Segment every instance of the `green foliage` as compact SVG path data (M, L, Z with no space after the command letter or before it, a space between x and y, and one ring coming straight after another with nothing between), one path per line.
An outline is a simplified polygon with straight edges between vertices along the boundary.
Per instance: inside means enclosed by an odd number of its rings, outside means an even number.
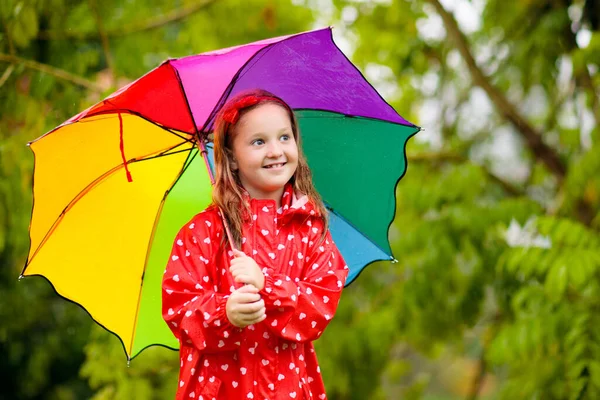
M355 63L404 117L426 128L408 144L408 171L397 188L397 216L389 232L397 263L378 262L368 268L343 295L338 314L316 345L330 399L597 399L600 394L600 342L598 309L600 296L600 180L599 141L600 34L593 13L598 0L443 2L464 34L465 46L497 94L490 96L467 67L451 30L440 17L435 1L377 1L333 0L333 15L319 1L203 0L105 2L72 0L26 1L0 1L0 51L61 69L88 80L97 90L22 64L0 64L0 264L9 268L0 269L0 398L97 399L172 398L177 371L177 353L160 348L147 349L127 366L119 340L96 326L82 309L59 298L41 277L16 281L27 253L27 225L31 210L31 155L25 144L167 59L308 29L330 17L336 33L348 40ZM541 138L565 167L565 176L557 176L524 138L524 126L510 122L497 97L504 99ZM590 39L586 47L578 45L578 36L588 30ZM470 12L478 23L470 25L462 16ZM99 26L108 40L108 54L103 47ZM173 10L186 11L175 19Z
M356 2L336 0L341 29L350 37L355 37L353 58L364 70L375 64L391 69L393 76L373 74L376 86L394 89L392 103L405 117L422 116L425 130L408 146L409 168L398 188L397 217L390 233L398 263L390 270L375 265L385 284L372 290L361 276L354 285L366 285L363 309L375 305L383 316L389 309L396 330L392 343L383 342L390 353L387 365L372 381L373 393L383 386L391 394L408 396L407 383L417 384L419 373L426 383L415 398L433 398L441 393L473 399L493 395L508 399L593 399L598 396L596 359L598 346L597 321L600 206L597 147L600 116L594 95L598 89L597 25L583 7L594 8L595 1L451 2L442 2L464 34L465 42L460 45L440 16L435 1ZM481 380L469 370L462 371L466 388L445 386L432 375L430 364L406 354L397 361L393 351L400 343L435 362L444 363L443 354L454 353L485 368ZM565 166L565 178L549 170L529 148L521 125L511 124L499 95L540 135ZM473 55L485 81L474 79L457 48L461 47ZM581 29L592 29L588 47L579 47L576 38ZM513 157L498 158L499 152L509 153L511 146L498 140L503 135L513 141ZM499 91L492 97L479 87L490 84ZM395 371L395 384L386 387L387 371ZM478 24L468 24L469 8L472 19L481 10ZM408 363L411 367L397 368L398 361ZM418 142L424 135L432 139L429 143ZM438 33L442 24L447 35Z
M599 321L596 311L600 305L598 278L600 270L600 238L598 234L571 220L540 216L531 226L530 235L544 235L549 241L549 247L516 247L505 250L498 260L498 270L509 284L504 289L511 293L511 304L503 318L504 322L490 347L489 356L491 361L498 364L508 364L512 367L505 391L506 398L517 395L522 397L561 398L577 399L582 398L595 398L600 391L598 371L596 364L600 348L600 337L594 328ZM564 362L556 363L557 358Z
M96 400L129 399L133 398L156 399L165 399L174 398L177 386L172 383L177 381L179 369L179 358L178 353L164 348L153 347L145 350L129 364L123 361L123 349L119 342L110 334L99 327L95 326L90 336L90 340L85 349L87 360L81 370L81 376L87 379L91 388L97 391L91 399Z

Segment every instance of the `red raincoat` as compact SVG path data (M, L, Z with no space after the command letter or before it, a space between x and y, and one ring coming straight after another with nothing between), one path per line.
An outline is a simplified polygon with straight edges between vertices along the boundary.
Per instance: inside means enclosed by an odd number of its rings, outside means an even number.
M194 217L177 235L163 281L163 316L180 343L181 368L176 399L222 400L229 399L326 399L325 391L312 341L319 337L335 313L348 270L328 231L325 240L321 241L323 225L306 196L297 199L288 183L282 198L282 207L277 211L275 201L250 199L252 215L244 222L242 251L253 258L265 273L265 287L259 293L265 302L267 318L262 322L242 329L234 327L226 317L226 302L229 295L237 286L228 270L232 253L220 250L224 229L216 207L211 207Z

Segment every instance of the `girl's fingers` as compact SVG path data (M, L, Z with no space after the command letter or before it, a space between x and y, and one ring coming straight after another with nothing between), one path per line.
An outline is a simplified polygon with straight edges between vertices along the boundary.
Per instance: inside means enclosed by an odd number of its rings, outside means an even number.
M230 266L229 270L232 271L237 270L244 269L245 265L240 263L231 263Z
M238 264L242 264L247 262L248 258L247 256L240 256L242 257L237 257L233 259L230 261L230 265Z
M242 294L251 293L256 294L259 292L257 288L255 286L251 285L247 285L238 289L233 293L236 294Z
M250 266L245 263L231 263L229 268L230 272L241 270L250 270L251 268L251 266Z
M252 320L244 323L247 323L249 325L255 324L261 322L266 319L267 316L266 313L258 317L254 320Z
M266 314L266 309L263 308L253 313L242 314L240 315L240 319L246 323L254 323L258 320L262 319Z
M265 306L263 299L252 303L249 303L241 304L238 309L237 309L239 313L244 314L251 314L256 312L266 307Z
M235 302L235 303L240 304L250 304L255 303L261 300L260 294L256 293L240 293L240 294L231 300ZM247 286L251 286L253 285L249 285Z
M238 268L240 269L235 269L231 271L232 276L235 278L235 277L244 274L242 275L250 276L251 274L251 272L246 269L242 268Z
M254 286L256 286L256 283L254 278L249 275L245 274L239 274L241 275L234 276L234 281L238 283L242 283L247 284Z

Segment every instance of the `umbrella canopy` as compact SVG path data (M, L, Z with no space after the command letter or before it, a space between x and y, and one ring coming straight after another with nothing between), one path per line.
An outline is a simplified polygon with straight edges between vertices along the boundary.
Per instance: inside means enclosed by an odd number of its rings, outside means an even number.
M350 269L349 284L367 264L377 260L393 259L387 236L389 226L395 214L395 186L406 170L405 144L420 129L403 119L376 91L336 46L330 29L323 29L168 61L30 144L35 156L34 185L34 203L30 228L31 245L23 276L42 275L50 281L58 294L84 307L95 321L119 337L130 359L146 347L157 344L177 349L178 344L161 317L161 280L174 238L181 226L210 204L212 154L209 136L216 112L232 96L243 90L261 88L280 96L295 110L298 118L305 152L317 188L330 212L332 234ZM196 138L209 150L205 159L196 146Z

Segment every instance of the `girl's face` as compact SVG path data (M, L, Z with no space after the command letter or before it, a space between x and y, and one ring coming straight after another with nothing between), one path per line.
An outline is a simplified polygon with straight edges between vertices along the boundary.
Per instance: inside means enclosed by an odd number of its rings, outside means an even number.
M293 134L292 125L288 113L282 106L272 103L264 103L249 111L241 116L235 128L232 142L233 160L231 166L233 170L237 170L242 185L247 190L251 197L259 199L273 199L279 203L282 195L284 186L295 173L298 163L298 148Z

